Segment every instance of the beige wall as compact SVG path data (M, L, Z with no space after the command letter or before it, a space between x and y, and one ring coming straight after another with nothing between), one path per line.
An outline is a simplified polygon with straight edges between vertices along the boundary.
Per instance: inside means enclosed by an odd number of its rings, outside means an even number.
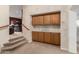
M22 16L22 6L20 5L10 5L10 12L9 10L10 14L10 18L11 17L21 18Z
M9 6L5 5L7 6L1 5L0 6L0 26L8 25L9 23ZM0 29L0 49L3 45L3 43L7 42L9 38L9 28L3 28L5 29Z
M70 12L70 7L72 6L55 5L27 5L29 6L24 6L23 9L23 22L30 30L29 31L24 28L23 29L23 33L27 40L30 42L32 41L32 31L36 31L49 32L60 32L61 34L61 47L60 48L64 50L70 51L71 52L76 53L76 47L74 47L76 45L74 44L75 42L76 39L74 39L74 41L74 43L69 43L72 42L73 42L73 41L71 41L72 38L69 39L69 33L72 33L70 32L69 31L69 19L71 19L71 16L70 18L68 17L72 15L68 15L70 14L69 10ZM54 11L61 11L61 27L59 28L60 27L49 26L45 26L43 27L44 26L39 26L33 27L32 24L32 19L31 15L39 14L42 13L53 12ZM73 47L74 49L73 51ZM74 16L73 17L74 19ZM72 48L69 48L70 47Z

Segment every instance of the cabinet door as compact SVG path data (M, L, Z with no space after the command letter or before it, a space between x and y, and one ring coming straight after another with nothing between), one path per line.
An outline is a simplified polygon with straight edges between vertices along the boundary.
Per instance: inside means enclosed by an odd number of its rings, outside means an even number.
M34 41L38 41L38 32L32 32L32 40Z
M60 13L55 13L57 14L51 14L50 19L51 17L51 24L56 25L60 25Z
M53 33L50 33L51 44L54 44L54 37Z
M44 41L44 33L43 32L39 32L39 41L42 42Z
M50 33L49 32L45 32L44 35L44 42L49 43L51 42L50 37Z
M32 19L32 25L37 25L38 23L38 16L33 16Z
M50 23L50 15L44 15L44 25L49 25Z
M60 33L53 33L54 40L53 44L58 45L60 45Z
M39 25L43 25L43 16L38 16L38 23Z

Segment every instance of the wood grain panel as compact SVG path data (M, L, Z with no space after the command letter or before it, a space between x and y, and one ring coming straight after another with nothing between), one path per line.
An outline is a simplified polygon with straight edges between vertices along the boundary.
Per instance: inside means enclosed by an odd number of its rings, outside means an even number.
M50 43L53 44L54 42L54 37L53 33L50 33L50 41L51 39Z
M33 30L32 35L32 40L34 41L38 41L38 32L34 32Z
M60 13L55 13L57 14L53 14L50 16L51 20L50 19L51 23L51 24L56 25L60 25Z
M49 32L45 32L44 35L45 40L44 38L44 40L46 43L50 43L51 39L50 41L50 33Z
M60 45L60 33L53 33L54 40L53 44L58 45Z
M44 15L44 25L49 25L50 23L50 15Z
M32 16L32 25L37 25L39 23L38 20L38 16L34 16L33 18Z
M44 42L44 33L43 32L39 32L39 40L40 42Z
M43 25L43 16L38 16L38 23L39 25Z
M35 41L43 42L52 44L56 45L60 45L60 41L61 37L60 38L60 33L57 32L57 33L43 32L34 32L33 30L32 35L32 40Z

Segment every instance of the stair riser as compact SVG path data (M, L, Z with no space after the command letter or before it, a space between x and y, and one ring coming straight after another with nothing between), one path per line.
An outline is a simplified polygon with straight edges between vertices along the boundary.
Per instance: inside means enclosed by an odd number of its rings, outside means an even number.
M9 43L3 45L6 47L7 46L10 46L14 44L18 44L17 43L22 41L26 39L24 39L13 43Z
M16 38L10 39L9 42L11 42L18 39L25 38L23 37L18 37Z
M0 51L8 51L13 50L21 46L27 42L26 40L25 42L13 48L9 49L3 49Z

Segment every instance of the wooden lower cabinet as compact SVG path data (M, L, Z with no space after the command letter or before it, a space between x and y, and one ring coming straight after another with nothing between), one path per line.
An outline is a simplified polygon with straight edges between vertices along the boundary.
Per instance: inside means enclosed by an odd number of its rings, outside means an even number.
M60 33L53 33L53 37L54 41L53 44L58 45L60 45Z
M38 41L38 32L32 32L32 40L34 41Z
M60 45L60 33L51 33L51 44Z
M37 33L39 34L39 38L38 36L39 39L37 39L41 42L44 42L44 33L42 32Z
M51 42L50 37L50 33L49 32L45 32L44 35L44 42L46 43L50 43Z
M54 44L54 38L53 33L50 33L51 37L50 35L51 42L49 43Z
M56 33L44 32L34 32L33 30L32 35L32 40L35 41L43 42L56 45L60 45L60 33Z

